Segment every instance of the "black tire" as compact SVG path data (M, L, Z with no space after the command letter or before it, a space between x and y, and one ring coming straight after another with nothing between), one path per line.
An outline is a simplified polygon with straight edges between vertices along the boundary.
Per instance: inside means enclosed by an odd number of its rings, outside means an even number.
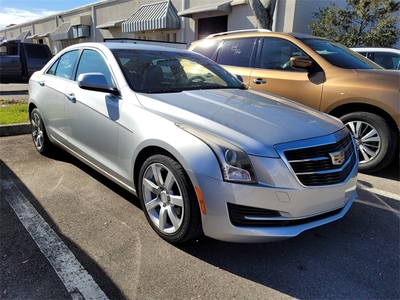
M33 142L35 147L37 151L43 155L49 155L54 148L53 144L50 141L47 135L47 134L40 111L36 108L34 109L33 109L30 115L31 131Z
M352 133L356 141L359 160L359 172L370 173L375 172L385 167L391 163L398 148L398 135L393 129L392 131L385 119L378 115L368 112L355 112L344 115L340 118L347 127Z
M198 201L193 187L190 182L190 180L182 166L172 158L161 154L157 154L148 158L142 166L139 175L138 192L142 208L149 223L158 235L168 242L173 243L181 243L193 239L202 233L201 218Z

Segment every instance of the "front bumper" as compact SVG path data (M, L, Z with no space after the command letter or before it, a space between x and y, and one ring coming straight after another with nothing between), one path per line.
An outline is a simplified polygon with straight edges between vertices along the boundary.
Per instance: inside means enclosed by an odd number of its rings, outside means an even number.
M346 182L331 186L321 186L317 188L306 188L297 183L290 172L278 158L274 169L281 184L274 186L263 184L251 185L231 183L196 174L197 179L201 188L207 213L202 215L203 231L206 236L220 240L232 242L268 242L281 240L293 237L308 229L323 225L342 218L347 212L357 196L356 187L357 166L354 167ZM248 226L236 226L232 224L227 203L259 209L278 211L280 216L261 217L260 220L270 221L278 225ZM286 177L286 187L281 186Z

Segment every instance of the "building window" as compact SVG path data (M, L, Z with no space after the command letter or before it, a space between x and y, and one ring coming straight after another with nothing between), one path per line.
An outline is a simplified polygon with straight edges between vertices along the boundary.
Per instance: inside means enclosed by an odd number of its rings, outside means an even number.
M91 37L90 36L90 26L86 25L75 25L77 26L72 26L72 30L73 36L74 39L81 38Z

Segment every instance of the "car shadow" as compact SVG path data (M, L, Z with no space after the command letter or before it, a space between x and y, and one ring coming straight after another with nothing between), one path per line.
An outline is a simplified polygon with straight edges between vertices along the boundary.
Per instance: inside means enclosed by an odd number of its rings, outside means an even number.
M4 96L8 95L12 96L13 95L28 95L28 90L16 90L14 91L0 91L0 96Z
M181 250L218 268L299 299L356 299L377 298L394 299L399 296L399 261L398 257L399 233L399 217L400 213L398 201L385 199L390 204L391 208L378 207L369 201L355 202L346 216L342 219L327 225L309 230L292 239L279 242L260 244L240 244L221 242L204 237L192 242L178 246Z
M195 240L175 246L180 250L196 258L225 271L295 298L320 299L380 298L395 299L399 297L399 266L398 247L400 243L399 226L400 208L397 200L382 196L378 199L369 196L369 191L363 191L343 219L306 231L296 237L281 242L253 244L228 243L202 236ZM140 209L141 207L138 199L100 174L62 150L53 158L73 164L103 184ZM383 178L396 178L396 170L391 168L381 172Z
M368 175L384 178L392 180L396 180L399 181L400 179L400 168L399 159L395 159L391 164L381 170L378 171L370 174L365 174Z
M67 290L60 280L55 271L37 245L25 229L3 194L1 198L1 255L2 259L1 270L1 282L2 298L7 299L69 299L72 295ZM13 171L0 159L1 181L10 181L17 186L18 189L56 233L67 247L71 250L78 260L93 278L98 285L107 295L111 299L125 299L124 295L104 271L92 258L75 243L61 232L52 219L43 208L40 203Z

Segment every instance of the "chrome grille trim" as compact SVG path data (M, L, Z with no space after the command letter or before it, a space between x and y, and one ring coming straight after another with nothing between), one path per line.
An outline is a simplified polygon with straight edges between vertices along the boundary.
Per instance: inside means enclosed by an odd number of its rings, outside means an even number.
M318 138L283 144L275 145L277 151L293 175L302 186L311 188L315 187L341 184L346 181L352 172L357 166L358 162L356 155L356 150L354 141L349 131L345 127L342 130L330 135ZM330 154L341 151L345 154L345 161L340 165L333 165Z

